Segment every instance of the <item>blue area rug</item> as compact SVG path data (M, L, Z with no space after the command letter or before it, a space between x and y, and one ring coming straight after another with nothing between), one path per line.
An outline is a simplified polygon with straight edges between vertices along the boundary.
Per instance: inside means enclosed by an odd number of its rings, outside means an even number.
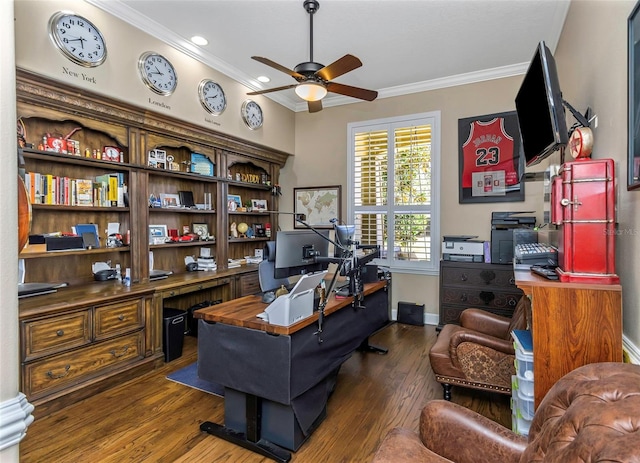
M224 389L221 385L200 379L197 374L197 362L194 363L170 374L165 377L170 380L202 391L222 397L224 397Z

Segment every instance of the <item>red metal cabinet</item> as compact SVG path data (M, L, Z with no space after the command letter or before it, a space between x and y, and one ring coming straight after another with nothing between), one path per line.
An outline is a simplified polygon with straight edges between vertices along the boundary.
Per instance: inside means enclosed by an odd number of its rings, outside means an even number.
M615 182L614 163L612 159L602 159L598 160L586 159L578 161L565 163L561 166L558 176L554 178L552 188L552 223L559 226L558 259L558 266L557 272L561 281L569 282L574 281L597 283L619 283L619 278L615 272Z

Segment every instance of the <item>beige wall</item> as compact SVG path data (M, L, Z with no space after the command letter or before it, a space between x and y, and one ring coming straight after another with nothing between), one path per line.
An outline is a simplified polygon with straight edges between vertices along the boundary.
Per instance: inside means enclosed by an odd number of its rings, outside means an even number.
M247 88L147 34L83 1L77 0L44 1L39 0L16 0L15 8L16 65L21 68L101 94L110 96L159 113L194 123L218 132L230 135L289 153L294 151L294 119L293 112L263 96L250 97L261 105L265 118L264 127L255 131L249 130L241 120L240 109L243 101L249 98L246 94ZM107 61L96 68L84 68L74 64L55 49L48 35L48 23L50 16L61 10L69 10L87 17L103 32L107 45ZM171 96L160 96L147 89L138 76L137 63L140 55L148 51L155 51L169 59L176 69L178 83L176 91ZM203 78L211 78L221 84L227 97L227 108L220 116L214 116L206 112L199 103L197 91L199 83Z
M594 158L613 158L616 163L618 185L617 206L618 228L616 262L623 289L623 331L628 342L640 347L640 274L637 270L640 256L640 190L626 191L627 165L627 38L626 22L636 0L614 1L590 0L573 0L567 18L555 55L564 98L580 109L590 106L598 116L598 128L594 130Z

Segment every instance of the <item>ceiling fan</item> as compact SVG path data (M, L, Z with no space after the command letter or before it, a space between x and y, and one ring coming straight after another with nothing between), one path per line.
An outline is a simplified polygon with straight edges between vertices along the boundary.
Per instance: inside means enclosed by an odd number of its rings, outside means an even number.
M247 95L255 95L295 88L295 93L308 102L308 108L311 113L323 110L321 101L328 92L338 93L343 95L368 101L374 101L377 97L379 92L333 82L332 80L361 66L362 62L355 56L348 54L327 66L313 61L313 16L319 8L319 2L315 0L304 0L303 6L310 16L310 56L309 61L298 64L293 70L287 68L267 58L252 55L253 59L292 76L298 83L270 89L251 92Z

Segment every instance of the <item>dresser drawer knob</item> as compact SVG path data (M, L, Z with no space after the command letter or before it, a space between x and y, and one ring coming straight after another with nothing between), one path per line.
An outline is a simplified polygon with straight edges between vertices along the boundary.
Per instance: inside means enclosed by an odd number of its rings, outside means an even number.
M57 330L56 333L57 336L60 337L64 336L64 330L60 329L61 330Z
M174 296L175 295L175 291L171 291L170 294L170 296Z
M512 276L509 280L509 284L514 285L515 283L515 278L513 277Z
M462 293L464 294L461 294L460 299L461 302L466 302L468 299L468 297L466 293Z
M124 321L125 317L123 314L121 314L117 317L119 321Z
M468 275L464 273L462 273L460 277L461 281L467 281L468 279Z
M45 374L51 379L59 379L64 377L68 375L70 369L70 365L66 365L65 368L64 373L59 374L55 374L51 371L49 371Z
M200 290L204 289L203 288L203 285L199 285L198 288Z
M509 306L513 306L512 307L516 306L517 302L515 299L511 298L508 302Z
M120 353L116 352L116 350L115 349L110 351L110 354L117 358L121 357L127 354L128 350L129 350L129 346L125 346Z

